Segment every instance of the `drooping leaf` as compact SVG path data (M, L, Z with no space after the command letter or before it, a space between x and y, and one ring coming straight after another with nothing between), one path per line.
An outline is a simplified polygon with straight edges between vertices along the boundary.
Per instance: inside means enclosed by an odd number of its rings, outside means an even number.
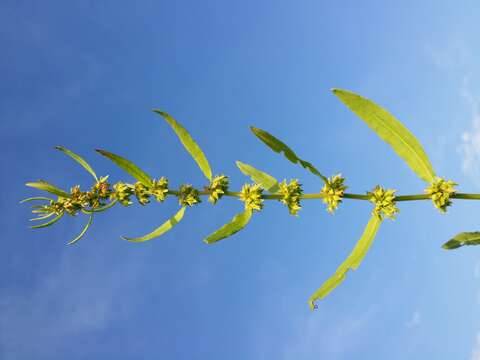
M27 198L20 201L20 204L28 202L40 200L48 201L52 201L54 200L46 197L29 197L31 198Z
M153 109L154 112L162 116L165 120L171 127L174 131L185 148L193 158L201 170L208 180L212 181L212 172L208 160L199 146L193 139L186 129L167 113L157 109Z
M48 218L54 215L56 213L47 213L47 214L34 218L29 219L29 221L34 221L43 220Z
M234 216L231 221L223 226L219 229L214 232L204 239L204 243L211 244L230 236L236 233L242 229L247 225L251 218L252 214L252 210L247 209L244 211Z
M430 183L435 179L435 173L431 164L421 144L416 138L403 124L387 111L372 101L350 91L338 89L332 89L333 93L352 111L364 121L379 137L390 145L393 149L421 179Z
M86 224L82 230L77 237L76 237L69 242L68 241L68 245L70 245L74 244L84 236L88 229L91 225L93 220L93 214L90 214L88 222Z
M60 214L56 216L56 217L49 221L45 223L37 225L30 226L30 228L34 229L47 227L54 224L55 223L63 217L64 213L60 213Z
M239 161L236 161L236 164L242 173L250 177L252 180L263 188L271 193L275 193L279 191L279 186L278 182L275 178L264 172L257 169L250 165L243 163Z
M58 196L66 198L70 198L71 196L70 194L47 182L42 180L41 180L37 182L30 182L26 183L26 186L32 187L41 190L45 191ZM26 202L29 199L25 199Z
M373 215L367 224L361 237L348 257L337 269L333 275L326 281L322 285L309 299L309 304L312 309L315 308L315 301L319 300L324 298L344 280L349 269L356 270L359 266L369 249L374 239L379 227L381 221L378 217Z
M148 187L152 187L152 178L146 173L142 170L136 165L130 161L120 156L107 151L106 150L96 149L100 154L108 158L117 165L144 185Z
M293 150L284 143L269 133L261 129L251 126L250 128L253 133L256 136L270 148L274 151L278 153L283 153L284 156L293 163L299 164L304 168L308 170L315 175L321 178L325 183L328 179L323 175L309 162L303 160L298 157Z
M445 249L450 250L465 246L480 245L480 232L463 232L458 234L453 238L441 246Z
M64 153L68 156L70 157L77 162L94 177L94 178L98 183L98 179L93 169L84 159L77 154L61 146L55 146L55 150L56 149Z
M177 223L181 221L184 215L185 209L184 205L176 214L152 232L148 234L141 237L134 238L124 237L122 235L122 239L132 242L142 242L147 241L162 235L174 227Z

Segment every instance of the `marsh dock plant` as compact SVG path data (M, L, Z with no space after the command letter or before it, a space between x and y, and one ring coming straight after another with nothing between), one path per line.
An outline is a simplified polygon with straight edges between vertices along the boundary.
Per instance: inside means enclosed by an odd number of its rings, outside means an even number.
M45 181L30 182L25 185L46 192L50 196L38 196L25 199L21 203L33 203L32 210L36 217L30 220L38 224L30 227L36 229L51 226L65 216L86 215L86 224L80 233L67 244L75 244L85 235L96 215L117 205L128 206L136 202L145 207L152 201L163 202L168 197L176 197L180 208L172 217L148 234L137 237L121 237L127 241L135 243L148 241L164 234L180 222L189 208L202 202L202 198L207 197L209 202L215 206L224 197L235 197L243 202L245 208L228 222L203 240L207 244L213 244L234 234L246 226L253 215L261 211L269 200L278 201L286 206L289 214L296 216L303 200L322 200L330 214L346 199L372 202L371 216L360 238L347 258L308 300L311 309L316 308L316 301L324 298L344 280L348 271L357 269L368 251L382 222L386 219L394 219L398 212L397 203L404 201L414 201L431 200L434 206L442 212L446 212L453 199L471 199L480 200L480 194L457 193L455 182L437 176L421 144L405 126L388 112L370 100L347 90L333 89L333 93L399 155L413 171L427 184L423 193L416 195L398 195L394 189L385 189L377 185L365 194L354 194L346 192L345 179L339 174L329 177L324 176L311 163L299 158L295 152L284 143L266 131L254 127L250 128L253 134L272 150L316 176L323 185L319 193L305 193L298 179L285 179L280 182L270 175L247 164L237 161L239 170L251 179L252 183L245 183L238 193L229 189L229 178L221 173L214 176L206 156L184 127L168 114L159 110L153 110L169 124L185 148L189 152L208 181L207 185L200 190L189 184L180 185L179 189L170 189L168 179L163 177L154 179L132 162L116 154L97 148L98 153L109 159L135 179L134 183L122 182L110 183L108 176L98 177L90 165L77 154L61 146L55 148L73 159L92 175L94 182L90 189L83 190L76 184L67 192ZM462 232L444 244L443 249L456 249L464 245L480 245L480 232Z

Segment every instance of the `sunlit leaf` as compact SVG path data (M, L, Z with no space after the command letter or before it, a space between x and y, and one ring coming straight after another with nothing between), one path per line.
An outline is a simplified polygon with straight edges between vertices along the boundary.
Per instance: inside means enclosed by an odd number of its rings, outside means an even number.
M55 195L66 198L70 198L71 196L70 194L47 182L42 180L41 180L37 182L29 182L24 185L31 187L48 192Z
M98 182L98 180L97 176L91 166L81 157L77 154L61 146L55 146L55 149L61 151L70 157L77 162L92 175L97 182Z
M450 250L465 246L480 245L480 232L465 232L457 234L454 238L453 238L441 246L445 249Z
M292 149L291 149L284 143L269 133L261 129L251 126L250 128L253 133L263 142L274 151L278 153L282 153L287 159L294 163L299 164L304 168L308 170L315 175L321 178L325 183L328 179L320 173L312 164L299 158Z
M82 209L82 212L86 213L84 214L89 214L98 212L102 212L107 210L114 206L118 201L118 199L114 199L109 203L101 207L91 209L91 210Z
M55 223L63 217L64 213L60 213L60 214L56 216L56 217L49 221L45 223L37 225L30 226L30 228L34 229L47 227L54 224Z
M237 161L236 164L243 174L249 176L252 180L263 188L271 193L276 193L279 189L278 181L273 177L266 173L257 169L250 165Z
M34 221L43 220L48 218L54 215L54 213L47 213L46 215L40 216L36 218L32 218L28 220L30 221Z
M370 100L347 90L333 89L333 93L351 110L365 122L379 137L390 145L393 149L408 165L420 178L430 183L435 179L435 173L431 164L421 144L416 138L403 124L387 111Z
M344 280L349 269L356 270L362 261L369 249L374 239L379 227L381 221L378 217L373 215L367 224L361 237L348 257L337 269L333 275L326 281L322 285L309 299L309 304L312 309L315 308L315 301L319 300L324 298Z
M152 178L146 173L142 170L136 165L130 161L118 155L109 152L105 150L96 149L97 152L108 158L117 165L144 185L148 187L152 187Z
M234 216L231 221L220 228L203 240L208 244L211 244L230 236L236 233L242 229L247 225L250 220L252 215L252 211L250 209L246 209L245 211Z
M134 238L124 237L122 235L122 239L132 242L142 242L147 241L162 235L174 227L177 223L181 221L184 215L185 207L182 207L176 214L152 232L148 234L141 237Z
M69 242L68 241L68 245L70 245L74 244L84 236L88 229L91 225L93 220L93 214L91 214L88 221L78 236L73 239Z
M185 148L190 154L206 177L211 181L212 179L212 172L208 160L199 146L193 139L186 129L167 113L157 109L153 109L154 112L162 116L165 120L171 127L174 131Z

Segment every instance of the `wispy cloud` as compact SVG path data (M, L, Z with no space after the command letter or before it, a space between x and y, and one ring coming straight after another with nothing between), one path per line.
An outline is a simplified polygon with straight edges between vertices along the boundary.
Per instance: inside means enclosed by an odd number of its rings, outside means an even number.
M471 360L480 360L480 332L478 333L477 333L474 345L472 351L471 356Z
M415 327L420 325L421 321L421 314L419 310L418 309L414 311L411 317L404 325L410 328Z
M469 85L469 78L467 75L464 79L461 91L461 95L468 103L470 110L470 128L462 133L461 142L458 148L458 151L461 157L461 165L463 173L475 181L480 185L480 116L479 97L472 92Z

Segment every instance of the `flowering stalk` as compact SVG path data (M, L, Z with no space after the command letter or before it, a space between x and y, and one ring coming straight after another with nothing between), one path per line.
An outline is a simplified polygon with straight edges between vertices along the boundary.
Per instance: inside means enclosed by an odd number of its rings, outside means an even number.
M444 214L454 199L480 200L480 194L457 193L455 182L438 177L420 143L406 127L384 109L369 100L349 91L334 89L334 94L385 141L427 185L423 193L411 195L397 195L395 189L385 189L378 185L364 194L346 193L345 178L338 174L328 178L320 173L314 165L302 159L286 144L264 130L251 127L253 134L275 152L281 154L292 163L299 165L318 178L322 184L313 193L305 193L298 179L279 181L274 177L250 165L237 161L239 170L251 179L253 183L245 183L239 191L230 191L229 186L229 177L225 175L214 176L206 156L184 127L168 114L159 110L153 110L167 122L208 180L208 184L198 189L190 184L183 184L177 189L170 189L168 179L164 177L155 179L129 160L105 150L96 151L121 168L137 181L133 183L120 181L110 185L108 176L98 177L90 165L77 154L61 146L55 148L74 160L93 176L95 182L86 190L75 184L68 192L44 181L30 182L25 185L47 192L52 195L27 198L21 202L33 202L32 211L36 217L30 220L41 223L30 227L39 228L51 226L65 216L87 215L88 219L82 231L68 243L73 245L85 235L97 213L104 212L117 205L129 206L135 203L146 206L153 202L163 202L169 197L176 197L180 208L173 216L151 232L139 237L121 237L130 242L144 242L162 235L171 229L182 220L188 208L196 206L202 202L202 197L206 197L211 205L215 205L225 197L236 197L243 203L243 210L234 216L231 221L209 235L203 240L208 244L213 244L242 230L249 222L252 216L264 209L266 201L277 201L286 207L290 215L298 216L302 200L321 200L326 206L326 211L332 215L346 199L372 202L371 217L361 237L348 257L309 299L309 306L316 308L315 302L325 297L344 280L348 271L357 269L368 251L384 218L393 220L399 211L397 203L405 201L418 201L429 200ZM443 245L444 249L453 249L465 246L480 244L480 232L465 232L459 234Z

